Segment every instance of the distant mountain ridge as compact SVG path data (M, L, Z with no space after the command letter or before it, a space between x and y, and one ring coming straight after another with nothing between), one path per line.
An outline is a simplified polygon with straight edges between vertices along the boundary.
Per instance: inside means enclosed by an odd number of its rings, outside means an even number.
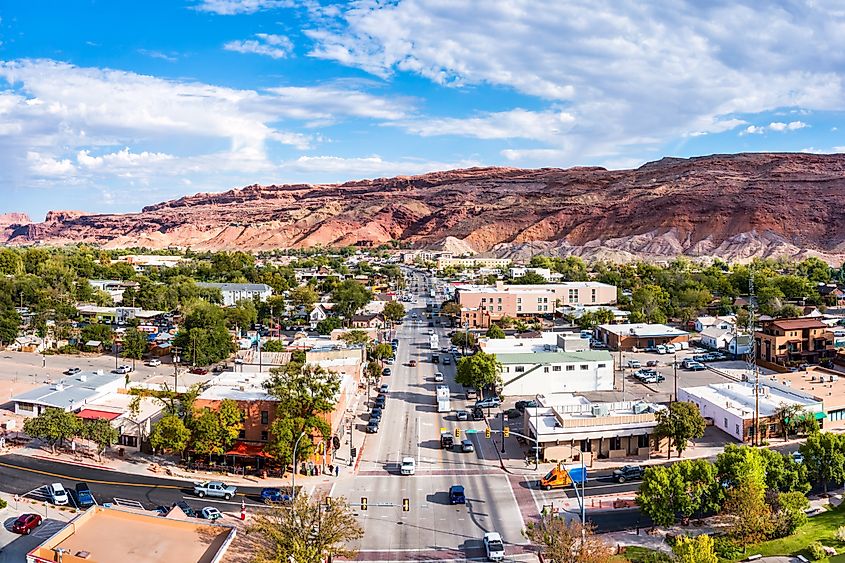
M631 170L608 170L596 167L557 169L478 168L324 185L253 185L220 193L201 193L149 206L138 213L104 214L52 211L44 222L33 223L23 214L0 215L0 243L16 245L87 243L110 247L144 246L154 248L175 246L217 250L230 249L260 250L320 246L376 245L396 240L421 248L465 248L523 259L537 253L623 260L636 258L663 259L678 255L715 256L730 260L743 260L758 256L789 256L797 259L814 255L839 265L845 258L845 155L821 155L797 153L747 153L689 158L665 158Z

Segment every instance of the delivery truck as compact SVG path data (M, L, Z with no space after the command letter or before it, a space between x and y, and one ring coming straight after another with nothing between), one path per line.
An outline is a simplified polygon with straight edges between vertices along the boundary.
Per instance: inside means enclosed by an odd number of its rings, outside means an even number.
M581 484L586 478L586 469L579 464L568 467L558 464L539 481L540 488L547 490L554 488L560 488L568 486L574 483Z
M441 413L450 412L450 394L448 386L444 385L437 385L436 391L437 411Z

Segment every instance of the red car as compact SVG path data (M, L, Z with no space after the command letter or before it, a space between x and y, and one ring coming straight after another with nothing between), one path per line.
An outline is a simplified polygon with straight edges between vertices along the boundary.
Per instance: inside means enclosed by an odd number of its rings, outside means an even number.
M30 513L26 514L23 514L17 518L13 524L12 529L13 532L23 534L29 534L34 529L42 524L42 517L37 514Z
M194 374L200 375L204 375L208 374L208 370L203 368L193 368L189 370L189 373Z

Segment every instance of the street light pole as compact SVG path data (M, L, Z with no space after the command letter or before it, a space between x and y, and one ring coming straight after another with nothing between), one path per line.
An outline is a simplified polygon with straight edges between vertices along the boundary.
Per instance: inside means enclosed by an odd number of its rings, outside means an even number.
M300 440L306 435L306 431L302 431L302 432L296 441L293 450L293 461L292 482L292 486L291 497L296 498L295 478L297 470L297 450Z
M677 368L677 353L675 353L674 356L673 369L674 367L674 401L678 401L678 391Z
M505 424L505 414L504 410L501 414L502 420L502 438L501 453L504 454L505 452L505 438L504 434Z

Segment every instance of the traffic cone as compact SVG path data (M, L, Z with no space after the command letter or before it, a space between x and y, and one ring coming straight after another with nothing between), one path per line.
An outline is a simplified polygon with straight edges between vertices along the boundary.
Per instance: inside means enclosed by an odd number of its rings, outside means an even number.
M242 500L241 512L240 517L241 520L244 521L246 517L245 501Z

